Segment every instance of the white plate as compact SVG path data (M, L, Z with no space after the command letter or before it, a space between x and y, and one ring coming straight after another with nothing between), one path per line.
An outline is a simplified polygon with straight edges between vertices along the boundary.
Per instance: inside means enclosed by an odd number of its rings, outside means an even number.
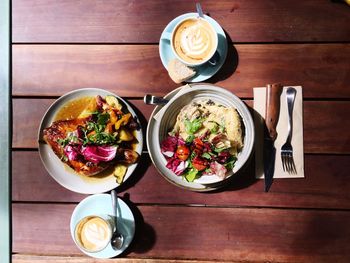
M50 146L44 143L39 143L39 151L40 157L46 169L53 178L62 186L72 191L85 194L94 194L109 191L119 186L115 177L111 175L101 178L96 177L88 178L74 172L74 170L60 160L53 151ZM136 116L136 114L132 108L122 99L118 96L108 91L94 88L88 88L84 89L80 89L67 93L55 101L46 112L41 122L39 130L39 142L42 141L43 135L43 129L50 126L55 119L56 115L59 111L67 102L83 97L100 95L104 97L107 95L112 95L116 97L126 105L128 111L134 116ZM142 128L136 132L136 137L139 142L136 147L136 150L141 156L143 144ZM131 176L137 165L137 163L129 166L126 174L124 178L124 182Z
M218 45L217 52L219 55L219 59L215 66L213 66L208 63L206 63L200 66L194 67L197 72L195 76L185 82L201 82L206 80L210 78L218 72L225 62L228 50L228 45L225 33L217 21L210 17L205 14L205 19L213 26L218 35ZM186 13L175 18L166 26L161 35L159 43L159 52L162 63L166 70L168 68L168 64L171 59L175 58L175 56L170 45L170 40L165 37L166 33L171 33L176 24L185 18L190 17L194 17L198 15L197 13Z
M147 129L146 139L150 156L154 164L162 175L169 181L183 188L196 191L208 191L216 189L223 186L229 180L223 180L216 176L202 176L192 182L188 182L180 176L178 176L166 167L167 162L165 158L161 153L160 142L164 139L175 123L176 117L180 110L194 99L202 99L209 98L216 102L226 106L231 106L235 107L242 118L244 131L244 146L242 150L239 154L232 173L227 178L238 172L248 160L252 152L254 143L254 129L253 120L247 106L236 96L230 92L222 88L209 84L193 84L185 93L181 95L173 102L169 105L164 114L155 120L153 117L162 107L157 105L152 114ZM164 97L170 100L180 89L176 89Z
M135 220L132 212L126 203L120 198L118 198L118 202L119 208L117 212L118 224L118 229L124 237L123 245L120 250L114 250L109 243L106 248L101 251L93 253L87 252L79 248L85 254L95 258L109 258L116 257L128 248L133 239L135 232ZM75 208L71 217L70 226L70 230L74 243L74 230L77 223L83 218L87 216L94 215L112 215L113 213L111 198L111 195L107 194L96 194L87 197L80 202Z

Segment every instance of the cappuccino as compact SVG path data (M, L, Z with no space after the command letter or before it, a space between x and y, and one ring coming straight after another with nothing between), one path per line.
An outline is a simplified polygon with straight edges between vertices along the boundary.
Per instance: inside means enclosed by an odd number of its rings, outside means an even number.
M110 223L106 220L101 217L97 216L89 216L82 219L77 225L75 231L75 239L80 247L84 250L91 252L96 252L100 251L106 247L110 241L112 233L112 229Z
M200 18L187 18L179 23L175 28L172 37L172 45L173 49L176 54L182 61L188 65L193 66L202 64L208 61L214 54L217 48L218 43L218 39L217 34L212 26L209 22L204 19Z

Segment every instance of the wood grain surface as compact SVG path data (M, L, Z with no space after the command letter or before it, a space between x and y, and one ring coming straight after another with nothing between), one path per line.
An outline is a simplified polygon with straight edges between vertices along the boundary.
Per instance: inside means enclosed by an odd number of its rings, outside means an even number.
M13 45L13 95L18 96L59 96L71 90L86 87L96 87L115 91L119 96L134 97L143 97L145 93L164 95L179 85L172 82L163 66L159 57L158 45ZM240 97L253 98L252 88L278 82L288 85L302 85L304 98L350 98L350 89L346 88L350 80L350 44L279 44L257 44L245 45L230 45L226 62L220 71L212 78L207 81L228 89Z
M191 258L195 257L199 260L221 260L297 262L348 262L350 255L349 246L350 238L349 213L340 211L316 211L244 208L179 207L167 206L136 206L129 202L135 216L137 226L134 241L123 257L151 258ZM80 251L76 248L70 235L69 224L71 214L75 206L66 204L13 204L13 252L18 253L42 254L44 250L46 255L81 255Z
M46 263L48 262L53 263L96 263L97 260L93 258L84 256L43 256L24 254L14 254L12 257L12 263ZM112 262L121 263L208 263L208 260L190 260L182 259L184 260L179 259L173 260L169 259L141 258L143 259L131 258L114 258L113 260L109 259L98 259L98 262L99 263L108 263ZM215 260L216 263L227 263L227 261ZM229 261L232 263L238 262L240 261Z
M344 129L344 126L350 126L350 120L347 115L350 109L350 101L317 102L311 101L305 101L303 105L304 109L304 153L338 153L345 154L350 153L350 143L342 143L350 140L350 135L347 129ZM13 125L13 142L12 146L15 148L37 148L37 136L41 118L43 117L46 111L54 100L50 99L13 99L13 112L14 116ZM142 100L130 100L130 104L134 106L143 125L144 130L146 130L147 121L154 107L149 105L145 105ZM251 106L252 100L245 100L246 103Z
M263 193L264 182L254 178L254 159L250 160L243 172L232 178L225 188L209 193L200 193L183 190L165 181L152 164L145 147L137 171L119 190L119 194L130 206L136 219L136 234L132 245L114 262L129 263L145 263L266 262L350 262L350 176L350 121L348 114L350 107L350 16L349 7L342 1L307 0L303 1L203 0L201 4L204 11L217 21L225 31L228 43L228 56L222 69L212 78L206 81L228 89L243 99L248 106L252 108L253 88L280 81L285 85L303 85L303 110L305 178L275 180L269 193ZM195 11L195 1L180 0L170 1L154 0L136 1L122 0L96 1L61 0L12 0L12 107L13 117L12 156L12 260L16 263L36 262L79 263L112 262L108 260L96 260L83 255L75 246L69 231L70 216L79 201L88 196L72 192L59 185L47 172L41 162L37 147L37 135L41 118L55 99L65 93L79 88L94 87L109 90L127 99L139 116L144 130L154 107L145 105L141 99L147 93L163 96L178 86L172 82L159 57L159 38L166 25L174 18L184 13Z
M158 0L134 1L122 0L96 1L92 0L78 1L66 0L62 1L22 0L13 0L12 4L13 16L13 42L98 42L121 43L157 43L164 28L171 20L182 14L195 11L195 1L166 1ZM209 14L223 27L234 42L255 42L346 41L350 41L350 30L348 22L350 18L348 7L343 3L331 1L306 0L297 2L273 0L265 1L225 0L215 1L203 0L201 2L204 12Z
M170 183L158 173L146 154L142 157L140 166L120 190L120 195L129 196L132 201L139 204L176 204L180 205L196 204L200 205L233 207L237 206L270 207L344 209L350 209L350 183L348 170L350 169L350 156L324 155L305 155L305 170L306 178L300 179L275 179L269 194L263 193L263 180L256 180L254 174L254 166L251 162L248 168L234 178L222 189L209 193L200 193L184 190L175 186ZM12 200L18 202L80 202L86 195L75 193L60 186L47 172L42 164L37 151L15 151L12 156L13 160L12 179Z

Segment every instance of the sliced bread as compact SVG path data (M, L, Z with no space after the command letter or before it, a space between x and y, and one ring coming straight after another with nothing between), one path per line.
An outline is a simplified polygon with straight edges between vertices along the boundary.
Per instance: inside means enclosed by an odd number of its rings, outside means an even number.
M195 75L196 74L195 70L187 66L177 59L173 59L169 61L168 67L168 71L169 75L174 82L176 83L180 83L189 79Z

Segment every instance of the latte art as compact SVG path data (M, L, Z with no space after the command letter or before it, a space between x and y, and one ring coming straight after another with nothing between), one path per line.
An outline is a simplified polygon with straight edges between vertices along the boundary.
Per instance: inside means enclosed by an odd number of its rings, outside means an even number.
M191 18L180 23L176 29L173 38L173 46L178 56L186 62L191 63L199 63L208 60L214 53L216 49L217 45L217 36L211 25L206 21L202 19Z
M89 251L98 251L104 248L109 243L111 236L111 231L109 226L107 222L103 219L95 216L91 216L84 219L78 224L75 235L77 239L83 248Z
M201 59L206 56L206 53L211 50L209 49L211 48L210 41L211 41L210 34L207 29L203 27L198 23L196 23L198 24L188 28L184 29L181 36L181 41L180 45L184 53L189 57L195 59Z

